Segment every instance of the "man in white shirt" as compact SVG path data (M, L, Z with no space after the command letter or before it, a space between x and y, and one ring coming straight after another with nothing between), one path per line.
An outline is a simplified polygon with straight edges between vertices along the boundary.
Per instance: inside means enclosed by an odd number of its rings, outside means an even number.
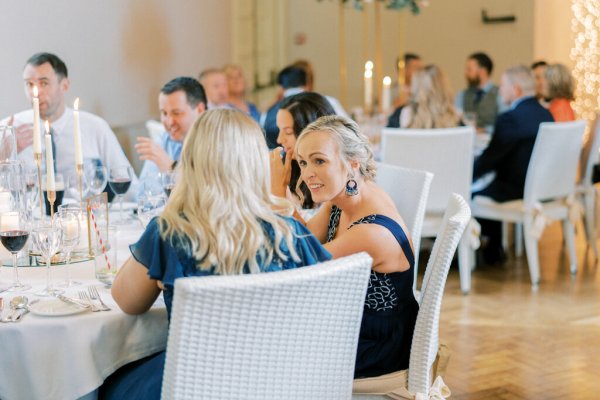
M39 93L40 125L43 134L43 121L47 120L52 128L55 153L56 172L64 175L65 181L70 177L75 175L75 150L73 109L65 106L65 95L70 85L66 66L63 61L54 54L46 53L36 53L28 59L23 72L26 96L31 101L33 97L33 87L37 86ZM112 167L125 166L131 166L120 145L115 135L106 121L96 115L80 110L80 121L82 154L84 159L100 159L107 170ZM33 113L30 109L18 113L11 117L16 128L17 146L18 157L29 167L35 167L33 153ZM42 149L42 154L45 154L45 142L41 139Z

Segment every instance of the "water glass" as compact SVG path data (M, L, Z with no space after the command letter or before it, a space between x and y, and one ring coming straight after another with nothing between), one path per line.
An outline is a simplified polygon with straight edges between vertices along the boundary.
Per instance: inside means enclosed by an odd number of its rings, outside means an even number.
M160 215L166 205L167 199L163 194L152 196L142 196L138 201L137 213L138 217L144 229L153 218Z
M60 286L68 287L81 284L78 282L71 280L71 269L70 265L71 259L71 254L75 246L79 244L81 234L81 230L79 214L76 212L72 212L67 208L62 208L55 215L55 224L62 232L62 250L65 255L66 260L66 279Z
M95 273L96 279L108 287L112 286L115 277L118 271L117 256L117 249L118 245L117 240L117 228L113 226L103 227L99 227L97 234L99 231L101 235L95 234L95 248L94 255Z

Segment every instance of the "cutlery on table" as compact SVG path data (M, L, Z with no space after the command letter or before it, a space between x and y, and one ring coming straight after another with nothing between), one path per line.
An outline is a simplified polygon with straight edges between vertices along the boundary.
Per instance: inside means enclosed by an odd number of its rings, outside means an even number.
M65 296L61 294L60 294L56 296L58 299L63 301L63 302L75 305L81 308L88 309L92 308L91 307L88 303L78 299Z
M92 302L90 298L85 291L79 291L79 296L81 300L83 300L88 303L91 307L92 312L98 312L102 310Z
M100 307L102 311L109 311L112 309L106 305L103 301L100 295L95 286L90 286L88 287L89 297L93 300L98 300L101 305L101 307Z

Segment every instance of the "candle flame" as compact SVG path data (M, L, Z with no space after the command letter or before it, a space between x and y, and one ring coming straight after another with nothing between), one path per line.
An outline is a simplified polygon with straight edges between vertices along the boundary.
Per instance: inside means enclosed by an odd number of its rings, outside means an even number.
M34 97L38 97L39 94L38 87L34 85L33 88L33 95Z
M386 85L391 85L391 78L389 76L385 76L383 80L383 84Z
M364 77L367 78L372 78L373 72L373 71L369 69L364 72Z
M77 97L74 102L74 110L77 111L79 106L79 98Z
M45 128L46 134L49 134L50 132L50 125L48 120L45 120Z
M365 64L365 69L368 70L372 70L374 66L373 62L369 60Z

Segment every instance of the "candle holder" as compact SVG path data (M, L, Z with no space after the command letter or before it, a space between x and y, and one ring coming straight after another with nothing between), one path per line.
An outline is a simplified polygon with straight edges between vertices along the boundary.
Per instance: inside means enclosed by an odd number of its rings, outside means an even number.
M48 201L50 205L50 213L51 221L53 220L54 212L54 204L56 200L56 191L54 190L49 190L48 189L47 194Z
M78 188L80 196L80 201L82 202L84 201L83 188L83 164L77 164L76 167L77 178L78 184Z
M39 153L34 153L34 160L37 168L38 184L38 194L40 206L40 221L43 221L44 217L44 199L42 189L42 181L41 168L42 154L41 152Z

